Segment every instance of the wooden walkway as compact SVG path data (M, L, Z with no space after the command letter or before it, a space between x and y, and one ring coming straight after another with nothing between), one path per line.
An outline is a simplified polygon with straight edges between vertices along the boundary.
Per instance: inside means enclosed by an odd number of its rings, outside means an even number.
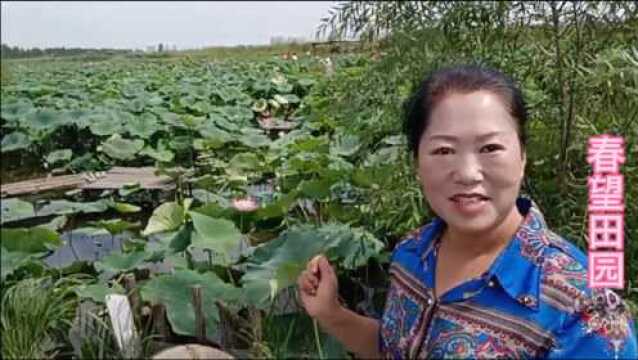
M261 129L268 131L290 131L299 125L297 122L286 121L284 120L276 120L270 117L264 118L258 118L257 121Z
M106 172L88 172L72 175L52 176L6 184L2 184L0 191L2 197L8 197L29 194L33 194L53 190L86 189L118 189L131 184L139 183L140 187L144 189L172 190L175 186L171 178L165 175L159 176L155 175L155 167L149 167L136 168L128 167L114 167Z

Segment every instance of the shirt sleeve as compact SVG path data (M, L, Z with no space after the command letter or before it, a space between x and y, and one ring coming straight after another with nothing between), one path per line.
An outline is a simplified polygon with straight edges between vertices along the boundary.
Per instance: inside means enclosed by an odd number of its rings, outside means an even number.
M583 309L570 316L564 324L561 332L557 338L557 343L549 352L547 358L574 359L578 358L597 359L638 359L638 349L635 324L631 317L627 305L621 299L619 304L615 305L606 301L604 296L595 296ZM601 291L603 295L608 295L610 290Z

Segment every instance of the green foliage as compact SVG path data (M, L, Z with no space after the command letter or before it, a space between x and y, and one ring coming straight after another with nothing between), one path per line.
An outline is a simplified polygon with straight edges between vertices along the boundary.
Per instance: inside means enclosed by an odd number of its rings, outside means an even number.
M141 292L142 296L152 303L160 303L166 305L168 318L175 332L184 335L195 335L195 316L191 299L191 287L196 286L201 286L202 292L203 307L205 311L207 333L213 336L219 323L219 315L215 301L218 300L230 303L237 301L239 297L239 290L225 283L212 272L202 274L189 270L179 270L169 275L161 275L153 278L142 287Z
M23 219L30 218L35 216L34 208L32 204L28 202L21 200L17 198L12 198L8 199L4 199L0 204L1 215L1 219L0 223L4 224L10 222Z
M212 250L221 257L218 261L222 265L228 266L237 259L241 240L241 233L231 221L223 219L217 219L195 212L188 213L192 219L195 231L193 237L191 245L196 248Z
M185 216L185 212L182 206L176 203L173 202L160 205L159 207L155 209L143 233L145 235L150 235L156 233L174 230L180 226L184 222Z
M77 302L72 290L76 282L71 279L65 279L54 282L49 278L26 279L7 289L2 288L2 307L0 311L0 318L2 345L2 357L6 359L15 358L46 358L53 357L62 350L69 348L66 344L66 334L70 326Z
M273 300L280 291L294 284L298 276L305 268L308 261L318 254L326 254L335 266L343 269L354 270L366 264L370 258L378 256L383 247L382 243L371 234L361 229L352 228L342 224L327 224L320 227L305 225L289 229L278 238L267 243L255 249L251 260L252 264L242 279L246 289L247 300L256 306L263 307Z
M42 253L59 246L62 242L58 234L54 231L40 227L35 227L31 228L18 228L14 229L4 228L1 229L1 247L12 252L18 252L30 254L37 253Z

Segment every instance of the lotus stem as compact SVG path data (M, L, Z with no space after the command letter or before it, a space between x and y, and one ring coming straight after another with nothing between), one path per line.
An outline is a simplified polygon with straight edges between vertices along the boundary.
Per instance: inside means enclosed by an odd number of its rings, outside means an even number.
M320 359L325 359L323 352L322 347L320 340L318 327L317 320L313 318L313 325L314 331L315 341Z

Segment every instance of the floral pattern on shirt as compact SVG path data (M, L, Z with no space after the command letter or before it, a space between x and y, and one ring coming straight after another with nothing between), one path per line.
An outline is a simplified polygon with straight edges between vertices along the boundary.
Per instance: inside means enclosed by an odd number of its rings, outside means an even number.
M525 218L514 237L482 276L467 281L450 290L437 300L434 295L434 274L439 236L446 224L438 217L398 245L392 256L390 271L390 285L379 333L380 352L389 358L590 358L637 358L638 354L634 324L626 305L618 295L609 289L590 289L586 287L587 258L576 246L549 230L537 206L531 200L520 197L516 205Z

